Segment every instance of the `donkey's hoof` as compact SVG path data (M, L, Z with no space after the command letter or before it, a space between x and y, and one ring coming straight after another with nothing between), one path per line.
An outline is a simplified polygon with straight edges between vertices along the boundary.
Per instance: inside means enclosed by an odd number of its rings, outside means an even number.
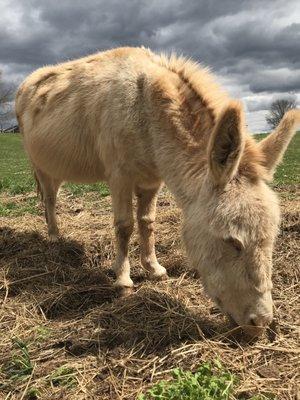
M134 288L134 284L132 280L126 276L124 277L120 276L113 284L116 290L119 297L125 297L133 293Z
M121 298L129 296L130 295L134 292L134 288L132 287L124 287L118 286L116 287L118 296L119 297Z
M59 240L59 238L58 234L49 234L49 242L54 243L58 242Z
M165 281L169 279L168 275L166 272L162 274L151 274L150 278L152 279L150 280L157 281Z
M168 277L166 269L158 263L154 263L156 264L148 265L147 267L143 266L149 271L149 277L151 280L158 281L163 281L168 279Z

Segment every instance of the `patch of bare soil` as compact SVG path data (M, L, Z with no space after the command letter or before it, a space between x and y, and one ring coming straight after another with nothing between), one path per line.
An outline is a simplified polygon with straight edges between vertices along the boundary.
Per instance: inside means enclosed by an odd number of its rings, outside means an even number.
M162 282L150 282L139 265L138 237L134 235L131 242L132 277L136 285L135 292L127 298L118 298L112 286L114 277L110 267L114 255L111 207L109 198L98 200L87 195L80 199L68 197L62 193L58 209L62 238L57 244L48 243L42 211L39 216L26 215L19 218L0 218L0 286L1 290L0 327L0 399L24 399L29 388L37 388L41 399L134 399L156 381L168 378L170 370L178 366L193 370L203 361L219 359L226 368L239 377L237 399L257 393L273 393L280 399L296 399L299 381L300 361L299 336L299 269L300 229L299 222L300 200L296 198L282 201L282 224L274 255L274 296L276 320L271 329L255 343L247 343L243 338L231 337L232 327L225 317L218 313L204 293L200 281L185 269L187 262L180 243L180 214L171 197L164 192L159 199L156 242L158 259L168 270L170 280ZM15 357L13 338L18 338L27 343L31 363L34 367L27 379L12 380L7 368ZM73 371L76 382L70 387L52 379L53 373L65 365Z

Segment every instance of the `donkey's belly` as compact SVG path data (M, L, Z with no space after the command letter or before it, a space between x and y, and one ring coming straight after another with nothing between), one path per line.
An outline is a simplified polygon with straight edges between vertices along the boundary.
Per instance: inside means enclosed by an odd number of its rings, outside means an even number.
M105 169L103 163L92 147L93 146L76 146L76 144L69 143L68 145L61 143L58 145L52 140L47 142L44 137L43 140L38 139L33 141L25 146L28 152L33 165L53 178L63 181L68 181L78 183L93 183L99 181L105 180Z

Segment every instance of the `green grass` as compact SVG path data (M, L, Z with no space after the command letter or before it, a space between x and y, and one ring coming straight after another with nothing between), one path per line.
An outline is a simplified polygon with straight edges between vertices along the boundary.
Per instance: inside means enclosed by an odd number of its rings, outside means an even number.
M26 193L33 190L35 185L33 180L29 163L25 153L23 147L20 135L16 134L0 134L0 191L4 191L13 195L15 194Z
M7 376L13 381L18 380L23 380L32 374L34 366L30 358L28 349L27 344L18 338L14 338L13 341L14 348L11 360L3 369Z
M50 328L47 327L42 325L37 325L35 329L35 339L37 342L41 342L49 338L50 337L52 332Z
M106 196L109 195L109 190L106 184L101 182L93 184L89 184L83 185L85 184L80 184L66 183L65 186L66 189L75 196L81 196L85 194L87 192L97 192L101 194L102 196Z
M144 394L139 395L138 400L224 400L235 399L234 394L234 385L237 381L234 375L224 369L220 363L215 361L214 364L207 362L199 366L196 372L187 371L177 368L172 371L172 379L168 381L163 380L157 383ZM274 396L257 395L247 400L261 400L274 399ZM246 400L243 398L239 397L240 400Z
M19 338L12 338L13 347L10 358L5 364L1 366L1 372L5 374L7 381L6 383L0 382L0 389L7 388L11 388L15 386L18 381L25 385L27 380L28 383L35 371L36 363L33 363L30 357L27 343ZM56 369L45 378L45 384L53 386L61 386L70 389L77 385L76 371L73 367L66 365L62 365ZM33 385L26 390L26 399L38 399L40 394L39 389ZM36 340L39 342L41 338L43 339L49 336L50 330L44 326L38 326L36 331L37 335Z
M26 393L26 397L24 397L28 400L34 400L39 399L40 395L40 391L36 388L34 387L32 387L28 389Z
M66 365L60 367L52 373L50 377L50 381L53 386L63 386L67 388L71 388L75 386L76 386L77 382L76 377L76 373L75 369Z
M172 375L173 379L170 381L160 381L150 389L148 391L145 395L140 395L138 400L182 400L186 399L193 400L227 400L233 389L234 378L232 374L223 370L220 366L213 366L209 363L203 363L195 373L188 371L184 371L180 369L174 369Z
M21 201L15 201L11 200L2 202L0 202L0 216L13 216L15 217L23 215L27 213L35 215L39 213L38 207L38 203L37 198L26 198Z

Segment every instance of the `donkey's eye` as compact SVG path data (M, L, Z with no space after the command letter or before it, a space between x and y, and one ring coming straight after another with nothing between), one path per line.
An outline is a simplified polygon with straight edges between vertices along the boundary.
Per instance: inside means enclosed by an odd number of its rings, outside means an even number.
M227 237L224 241L233 247L239 252L241 252L243 249L243 245L241 241L236 238L230 237L228 239Z

